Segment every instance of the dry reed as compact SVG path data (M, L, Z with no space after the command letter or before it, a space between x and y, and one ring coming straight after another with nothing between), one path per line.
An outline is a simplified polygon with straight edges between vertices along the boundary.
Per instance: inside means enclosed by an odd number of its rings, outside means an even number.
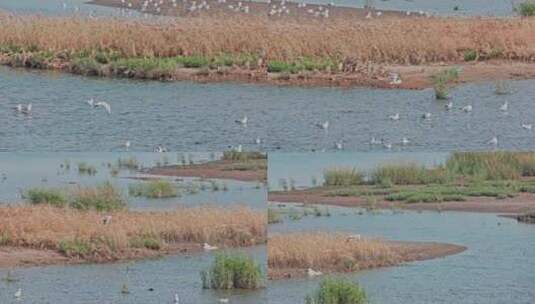
M268 265L270 269L305 269L309 268L330 271L352 271L374 267L394 265L400 261L398 256L395 252L391 250L387 244L379 240L372 240L364 239L360 240L352 239L348 239L348 235L317 232L318 233L296 233L271 236L268 241Z
M479 59L494 58L528 61L535 61L535 19L529 18L522 19L518 18L503 19L459 18L394 18L361 21L351 20L314 21L298 22L290 20L271 21L267 18L256 16L238 16L231 18L184 18L165 23L107 18L91 19L75 17L16 16L0 13L0 46L16 46L31 50L78 53L100 51L113 51L124 57L167 57L187 55L215 56L221 54L254 54L266 60L279 60L290 61L302 58L329 58L342 61L385 63L418 64L443 61L463 61L465 51L476 51Z
M82 244L85 249L72 254L90 260L112 260L120 258L133 249L141 247L152 249L165 249L181 243L207 243L225 246L249 246L265 242L267 219L266 214L247 208L223 208L209 207L187 208L164 212L149 212L119 211L108 213L93 211L80 211L68 208L58 208L48 206L0 207L0 234L2 241L0 245L41 249L61 250L66 241L76 245ZM112 215L111 223L103 225L103 216Z

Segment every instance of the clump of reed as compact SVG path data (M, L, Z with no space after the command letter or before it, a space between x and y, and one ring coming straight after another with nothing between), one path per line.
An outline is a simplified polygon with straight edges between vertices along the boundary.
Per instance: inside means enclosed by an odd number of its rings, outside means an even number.
M201 272L201 276L202 284L204 289L257 289L261 287L262 281L262 273L260 265L255 260L250 257L242 255L218 254L210 268Z
M178 195L176 187L170 181L162 179L153 180L146 182L141 182L134 184L130 184L128 188L129 194L133 196L140 196L148 198L166 198L175 197Z
M423 166L420 166L414 163L407 164L400 164L382 165L375 169L371 174L371 182L378 185L385 185L389 184L398 185L408 185L431 184L442 184L447 182L451 179L446 169L442 167L438 167L430 169Z
M268 224L272 224L281 223L282 221L281 214L277 211L271 208L268 208Z
M181 243L207 243L234 247L249 246L264 243L266 238L266 214L247 208L186 208L163 212L139 212L122 210L107 212L101 212L92 210L82 211L70 208L59 208L43 205L37 206L9 207L0 207L0 235L4 236L2 246L8 246L55 250L71 257L82 258L91 261L111 261L134 256L139 248L151 250L165 250ZM104 224L102 219L107 216L112 216L110 223Z
M314 294L306 296L305 301L306 304L363 304L368 303L366 292L359 284L342 278L326 278L321 281L319 287Z
M476 179L489 180L516 180L524 177L535 176L535 153L531 152L503 152L461 152L453 153L446 162L446 167L451 173Z
M29 189L24 195L31 204L37 205L44 204L59 207L69 207L84 210L110 211L123 209L126 205L126 202L122 196L120 191L108 182L91 187L78 187L71 189L65 190L50 188L51 189L39 188Z
M240 64L240 60L231 60L227 58L251 57L243 62L244 66L258 64L254 59L259 58L265 63L270 62L271 69L287 70L304 59L314 62L331 62L342 63L345 69L355 63L425 64L431 62L455 62L463 60L465 50L475 50L480 59L497 58L526 61L532 61L535 52L527 46L534 44L535 20L462 18L394 18L375 20L344 20L337 18L325 21L309 20L279 20L275 22L266 17L256 16L235 16L231 18L181 18L166 22L161 22L107 18L92 19L79 17L16 16L4 13L0 17L0 45L2 53L26 56L30 53L40 53L43 61L53 63L57 61L79 59L90 69L97 69L103 65L109 65L113 68L166 70L175 66L176 61L182 60L182 65L197 66L217 63L225 65ZM521 11L530 12L531 5L524 5ZM286 63L277 68L276 60ZM123 59L131 59L136 62L128 62Z
M459 71L455 68L444 70L437 74L432 76L433 83L436 99L446 99L450 96L448 90L452 83L453 82L458 79L459 75ZM466 59L466 53L465 55L465 61Z
M324 183L325 186L344 186L359 185L363 183L364 179L364 175L360 173L354 168L330 168L323 171Z
M393 265L399 262L399 256L393 251L383 242L378 240L358 239L353 239L348 235L317 232L318 233L297 233L277 235L271 236L268 241L268 265L270 269L305 269L310 268L314 269L327 270L346 272L373 267Z
M137 170L140 168L140 164L136 157L130 157L128 158L118 158L117 162L117 166L119 169L123 169L124 168L130 170Z

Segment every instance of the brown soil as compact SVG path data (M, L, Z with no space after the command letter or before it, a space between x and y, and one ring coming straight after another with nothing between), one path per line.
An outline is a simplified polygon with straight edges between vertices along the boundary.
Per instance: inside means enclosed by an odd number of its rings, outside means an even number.
M500 199L485 197L468 197L466 202L419 203L413 203L409 204L398 202L378 201L372 206L376 208L386 209L397 208L411 210L455 211L494 213L505 213L512 214L525 213L535 210L535 194L529 193L519 193L515 198ZM327 196L324 189L319 188L315 189L299 190L284 192L270 192L267 199L271 202L279 202L333 205L348 207L359 207L366 208L371 206L365 199L358 197L343 197Z
M387 243L394 252L399 255L401 263L433 259L447 256L457 254L466 250L467 247L450 244L427 242L410 242L388 241ZM296 269L292 268L286 269L270 269L268 271L268 279L274 280L275 279L302 278L307 276L307 269ZM373 261L369 261L369 264L359 264L361 270L391 266L396 266L394 265L380 265ZM327 269L314 269L314 270L323 272L325 274L336 272L335 270L326 268Z
M88 260L80 258L74 258L68 257L56 251L45 249L41 250L21 247L0 246L0 268L6 268L30 266L63 265L91 263L104 263L121 262L140 259L161 257L165 255L181 253L195 253L203 250L201 244L190 243L184 244L174 244L160 250L137 249L127 253L119 259L111 260Z
M251 181L264 182L267 178L267 174L266 170L257 169L245 170L237 170L232 167L242 162L226 160L218 160L200 164L182 166L178 165L158 167L151 168L144 171L144 173L155 175L186 177L215 178L243 181Z

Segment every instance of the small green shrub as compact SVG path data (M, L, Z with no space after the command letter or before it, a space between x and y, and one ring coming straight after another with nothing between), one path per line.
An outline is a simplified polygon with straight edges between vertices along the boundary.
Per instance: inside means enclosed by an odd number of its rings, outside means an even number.
M535 16L535 1L533 0L525 0L525 1L519 4L515 7L515 11L519 13L521 16L528 17Z
M437 99L447 99L449 95L448 89L452 82L458 79L459 75L459 71L455 68L449 68L451 69L444 70L432 76L433 83L434 85L435 95Z
M31 204L47 204L58 207L65 207L68 201L66 197L60 190L54 189L31 189L26 192L25 196Z
M280 215L277 211L270 208L268 208L268 224L282 223L282 219Z
M306 304L363 304L368 303L367 297L365 291L358 284L345 279L327 278L321 282L318 290L312 295L307 296L305 299Z
M155 180L133 184L129 184L129 194L133 196L140 196L148 198L168 198L177 196L177 188L170 182L166 180L160 179L162 180Z
M467 49L464 53L464 60L467 61L475 61L477 59L478 55L477 51L472 49L468 50Z
M260 287L262 276L262 272L260 267L252 258L240 255L229 255L219 254L209 269L201 272L201 276L203 288L208 289L256 289Z
M63 240L59 242L58 247L58 251L63 254L70 257L83 257L88 254L90 253L91 249L89 243L86 242L78 239L74 239L70 240Z

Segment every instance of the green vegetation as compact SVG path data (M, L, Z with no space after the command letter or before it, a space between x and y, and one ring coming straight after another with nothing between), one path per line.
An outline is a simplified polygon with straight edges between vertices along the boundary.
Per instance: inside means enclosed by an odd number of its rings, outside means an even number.
M119 158L117 161L117 167L121 169L126 168L124 169L134 170L138 170L140 167L140 165L138 161L135 157L130 157L128 158Z
M428 169L423 166L421 166L414 164L407 164L405 165L383 165L376 169L372 174L371 179L372 183L387 186L391 184L398 185L410 185L436 183L446 183L449 179L448 173L444 168L440 167L432 169Z
M129 184L129 194L133 196L140 196L148 198L162 198L177 197L177 188L170 182L166 180L160 179L158 180L153 180L146 182L142 182L134 184Z
M478 54L476 50L471 49L464 51L464 60L468 62L469 61L473 61L477 60L478 56Z
M352 168L353 169L345 168L334 168L325 170L323 174L324 178L324 186L341 186L358 185L363 183L363 175L359 173L356 169Z
M280 61L272 60L267 63L267 68L268 72L273 73L284 73L295 74L304 71L331 71L335 70L339 67L336 62L330 59L323 59L303 58L293 62Z
M244 161L250 160L267 159L267 155L261 152L240 152L232 150L229 151L225 151L223 154L222 158L223 160Z
M59 190L55 189L42 189L34 188L36 189L31 189L26 192L25 196L31 204L48 204L57 207L66 207L68 200L64 193Z
M458 69L454 68L449 68L451 69L444 70L432 76L433 84L435 92L436 99L447 99L449 95L449 87L451 83L458 79L459 75Z
M306 304L363 304L368 303L367 297L365 292L358 284L345 279L327 278L321 282L318 290L312 295L307 296L305 299Z
M137 236L130 239L129 242L130 247L135 248L146 248L152 250L159 250L162 246L161 241L159 238L149 235L145 235L143 236Z
M519 13L521 16L528 17L535 16L535 1L533 0L525 0L525 1L519 4L515 7L515 11Z
M428 168L414 164L386 165L380 166L367 174L361 174L360 179L353 179L355 182L338 182L338 180L351 180L351 178L342 178L338 176L352 176L353 169L339 169L329 170L329 172L346 172L343 174L334 174L337 178L331 178L332 182L324 184L323 188L325 196L348 197L362 197L372 202L383 199L389 201L400 201L405 203L463 201L471 197L490 197L498 199L512 198L519 193L535 193L535 153L531 152L458 152L451 154L444 165Z
M26 193L26 197L31 204L46 204L57 207L71 207L77 209L87 210L108 211L123 209L126 205L125 201L122 197L120 191L115 188L109 183L107 182L94 187L78 188L71 191L56 189L41 189L37 188L28 190Z
M91 252L91 248L90 244L81 240L75 239L71 239L67 240L63 240L58 243L58 251L63 254L69 257L83 257Z
M203 288L208 289L255 289L259 288L262 280L262 272L260 267L252 258L241 255L231 255L219 254L209 269L201 272L201 276Z

